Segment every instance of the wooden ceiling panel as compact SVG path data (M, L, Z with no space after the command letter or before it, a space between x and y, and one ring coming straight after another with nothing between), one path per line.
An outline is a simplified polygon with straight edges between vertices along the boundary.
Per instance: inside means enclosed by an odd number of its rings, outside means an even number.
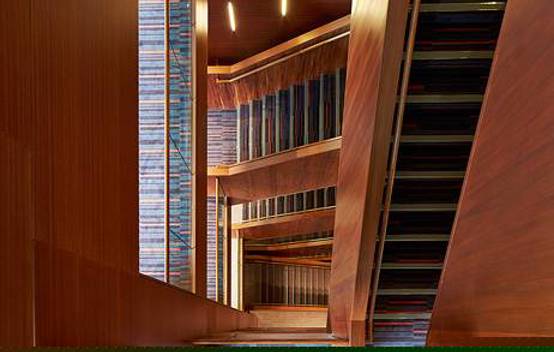
M232 0L235 9L237 25L236 33L230 30L227 12L227 0L210 0L209 5L209 65L229 65L251 56L311 30L349 14L351 10L351 0L288 0L288 13L286 17L282 17L280 13L280 0Z

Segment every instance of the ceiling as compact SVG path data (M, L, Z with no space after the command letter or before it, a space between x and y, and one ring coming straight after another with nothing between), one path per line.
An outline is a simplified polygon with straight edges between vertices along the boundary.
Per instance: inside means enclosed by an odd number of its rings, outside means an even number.
M280 13L280 0L232 0L236 14L237 28L235 33L230 30L227 14L227 0L209 0L209 65L227 65L236 63L246 58L263 51L306 32L349 14L351 9L351 0L288 0L288 12L286 17L282 17Z

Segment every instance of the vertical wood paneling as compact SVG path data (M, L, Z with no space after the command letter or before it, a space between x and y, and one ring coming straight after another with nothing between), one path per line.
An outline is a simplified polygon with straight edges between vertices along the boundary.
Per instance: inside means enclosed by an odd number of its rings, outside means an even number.
M550 0L509 0L507 5L466 177L443 273L432 317L428 345L513 345L552 344L553 329L554 287L554 240L552 236L554 225L554 113L554 28L554 8Z
M337 188L337 198L330 293L329 313L333 334L338 337L349 339L352 345L365 345L365 323L375 243L380 213L392 124L408 7L408 0L353 1L344 108L344 117L342 129L343 141L340 158Z
M249 315L227 308L138 274L138 44L137 1L86 0L77 2L69 0L27 0L4 3L0 15L0 44L1 100L7 104L0 104L0 189L3 198L0 213L1 257L0 316L0 345L24 346L33 344L33 318L37 346L143 345L179 344L213 331L231 330L254 325L255 321Z
M28 50L30 36L30 1L3 2L0 15L0 173L0 346L29 346L33 345L32 306L33 289L32 270L32 239L34 235L32 205L32 155L31 142L35 131L27 127L34 121L30 103L31 94L30 90L31 76L29 68L31 60Z
M32 240L34 232L33 225L32 198L31 155L27 144L18 142L4 132L0 130L0 191L2 195L0 214L0 233L1 237L0 256L0 316L0 346L6 347L13 346L33 346L33 263Z

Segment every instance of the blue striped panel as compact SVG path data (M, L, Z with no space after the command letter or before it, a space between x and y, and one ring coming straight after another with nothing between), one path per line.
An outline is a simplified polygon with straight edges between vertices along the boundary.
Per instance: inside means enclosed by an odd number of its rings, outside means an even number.
M139 268L140 272L160 280L164 280L165 270L165 236L164 213L165 204L164 197L165 190L164 171L165 164L164 147L164 112L165 108L164 99L165 72L164 29L164 0L139 0L139 7L139 224L140 228L139 237Z
M236 110L210 110L208 113L208 122L207 126L208 140L208 166L212 166L236 163L237 159L236 151L237 131L237 114ZM208 207L207 246L207 297L216 301L216 285L220 286L220 294L219 301L221 301L223 279L222 267L223 261L222 254L223 242L223 237L220 237L220 243L216 244L216 200L213 196L208 198L207 209ZM216 283L216 245L220 247L220 268L220 282Z
M169 263L170 267L169 282L183 289L192 290L193 249L192 226L192 66L192 6L190 0L170 0L170 62L170 102L169 106L170 114L170 135L171 139L170 156L170 191L169 210L170 232L170 254Z

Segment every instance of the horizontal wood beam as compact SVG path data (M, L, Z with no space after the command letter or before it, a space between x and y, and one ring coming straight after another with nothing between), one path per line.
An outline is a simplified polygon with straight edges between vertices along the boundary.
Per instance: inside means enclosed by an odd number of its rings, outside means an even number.
M330 263L322 260L311 259L299 258L277 257L273 256L257 255L246 255L245 260L252 262L266 263L273 264L296 265L303 266L326 267L330 267Z
M232 165L227 165L212 167L207 170L210 178L218 177L226 195L231 198L233 204L262 199L322 188L336 185L338 170L338 162L342 140L340 136L332 139L322 141L255 159Z
M329 238L325 238L313 240L305 241L298 241L282 243L272 244L246 244L246 250L265 251L270 251L268 252L276 251L280 251L294 249L312 248L323 247L331 247L333 242L332 236Z
M237 231L242 238L249 239L260 239L275 238L294 235L307 234L317 232L329 231L333 229L335 218L335 207L328 207L295 213L282 215L270 218L233 225L233 230Z

